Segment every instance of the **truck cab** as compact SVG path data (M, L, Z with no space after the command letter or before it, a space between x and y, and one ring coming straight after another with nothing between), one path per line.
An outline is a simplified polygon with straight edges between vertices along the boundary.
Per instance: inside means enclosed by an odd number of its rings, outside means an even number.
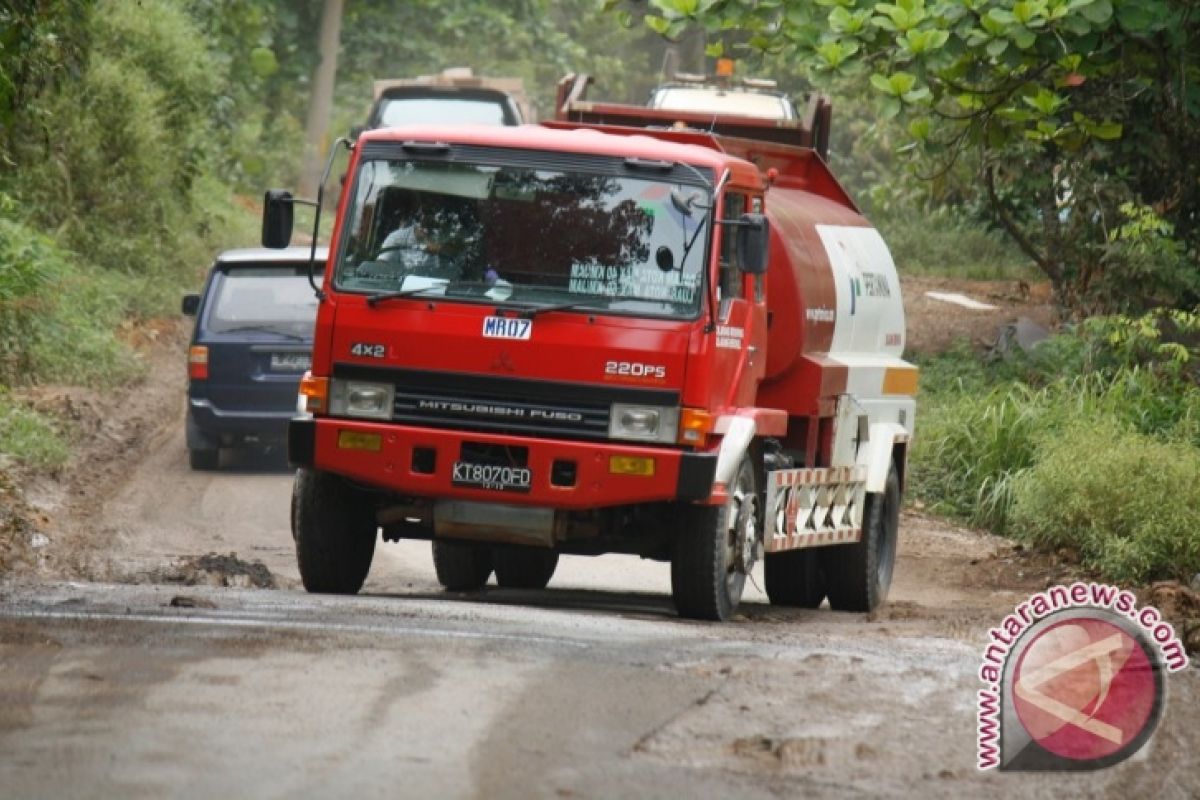
M406 125L481 125L514 126L534 122L534 113L520 79L479 77L469 68L450 68L433 75L424 75L414 78L377 80L373 88L373 100L365 125L357 126L353 132L355 137L365 130Z
M655 109L735 115L777 120L795 120L800 117L791 99L784 93L778 90L774 81L745 79L733 85L707 80L704 76L676 73L675 80L661 85L652 90L647 106Z

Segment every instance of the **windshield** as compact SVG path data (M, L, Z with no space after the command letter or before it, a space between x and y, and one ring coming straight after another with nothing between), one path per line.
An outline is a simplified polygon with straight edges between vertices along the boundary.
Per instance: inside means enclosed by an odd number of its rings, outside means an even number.
M246 330L262 330L288 336L300 336L311 340L317 309L317 300L305 274L298 274L294 268L240 266L229 268L219 276L214 300L207 318L207 330L218 333Z
M350 212L347 238L335 276L338 289L367 292L417 291L422 298L442 296L525 305L563 304L618 313L692 318L698 313L706 246L708 194L697 187L635 177L454 163L372 160L361 165ZM680 197L693 203L687 214L679 211Z
M786 98L778 95L703 88L667 87L657 90L651 101L651 107L670 110L734 114L771 119L792 119L796 116L791 102Z
M424 124L464 125L470 124L501 125L506 124L504 107L496 101L453 98L400 98L386 100L380 110L379 127Z

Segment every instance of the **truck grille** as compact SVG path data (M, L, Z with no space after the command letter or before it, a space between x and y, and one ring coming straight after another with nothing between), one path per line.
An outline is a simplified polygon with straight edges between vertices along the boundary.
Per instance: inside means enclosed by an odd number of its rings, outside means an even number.
M679 404L678 392L668 390L616 388L596 385L486 376L470 374L377 368L335 364L334 378L353 379L393 383L396 388L392 420L398 422L462 430L548 436L581 439L603 439L607 437L611 404L616 402L671 406Z

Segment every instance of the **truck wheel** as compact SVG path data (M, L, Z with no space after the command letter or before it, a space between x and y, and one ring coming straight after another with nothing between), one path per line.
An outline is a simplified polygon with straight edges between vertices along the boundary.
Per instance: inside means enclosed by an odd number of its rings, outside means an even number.
M897 545L900 499L899 479L894 466L889 470L883 493L867 494L863 517L864 522L862 538L855 544L820 547L822 567L831 608L840 611L868 612L878 608L886 599L892 579Z
M765 556L764 567L765 590L772 605L814 609L820 606L826 594L824 580L820 570L819 555L812 547L776 553L769 553Z
M492 553L489 547L452 541L443 541L435 539L432 544L433 560L438 581L448 591L471 591L479 589L485 585L492 571Z
M744 458L730 484L728 501L721 507L688 505L683 508L671 564L672 594L678 612L682 617L720 621L728 620L740 601L746 577L747 556L759 536L761 513L757 492L754 466L749 458Z
M493 552L494 563L497 582L501 587L524 589L544 589L553 576L560 556L554 551L537 548L498 547Z
M368 573L373 556L378 526L374 518L374 511L364 494L335 474L309 469L298 469L294 483L292 502L292 531L295 542L299 569L305 590L314 593L355 594L360 590Z
M216 470L219 465L219 457L220 453L219 449L189 449L189 462L191 469L199 471L209 471Z

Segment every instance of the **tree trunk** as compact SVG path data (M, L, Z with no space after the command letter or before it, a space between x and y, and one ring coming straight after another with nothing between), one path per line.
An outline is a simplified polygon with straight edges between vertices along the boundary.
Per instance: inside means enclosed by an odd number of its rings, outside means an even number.
M313 76L312 89L306 124L305 145L299 191L300 197L313 198L318 190L328 145L328 131L332 107L344 0L324 0L319 36L319 60Z

